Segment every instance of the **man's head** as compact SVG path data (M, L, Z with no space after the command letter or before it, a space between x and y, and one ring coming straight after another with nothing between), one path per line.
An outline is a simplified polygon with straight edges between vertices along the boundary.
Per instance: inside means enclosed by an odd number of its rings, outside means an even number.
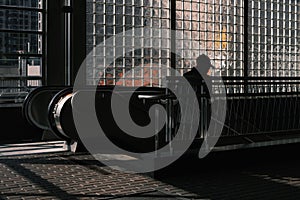
M211 61L209 57L203 54L202 54L196 58L198 59L196 60L197 64L196 68L202 73L207 74L209 72L210 68L215 68L211 63Z

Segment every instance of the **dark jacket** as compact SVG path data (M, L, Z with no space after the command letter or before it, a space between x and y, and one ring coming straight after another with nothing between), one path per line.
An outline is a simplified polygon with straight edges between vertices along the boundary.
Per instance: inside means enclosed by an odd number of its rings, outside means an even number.
M199 100L202 98L203 98L207 99L207 103L206 106L207 112L206 112L208 120L207 121L207 128L209 124L211 116L211 101L209 90L207 84L202 76L198 71L196 68L192 68L191 70L187 72L183 75L188 81L195 91L198 98L199 107L200 111L200 113L202 109L200 103L204 101ZM209 75L207 78L207 81L211 81ZM200 89L202 88L203 90ZM210 84L211 86L211 83Z
M209 97L209 92L208 87L204 80L204 79L201 74L200 74L196 68L192 68L191 70L183 74L183 76L187 79L190 84L194 89L197 93L201 92L201 87L203 87L203 89L204 95L208 95ZM210 77L206 77L208 78L209 81L210 79Z

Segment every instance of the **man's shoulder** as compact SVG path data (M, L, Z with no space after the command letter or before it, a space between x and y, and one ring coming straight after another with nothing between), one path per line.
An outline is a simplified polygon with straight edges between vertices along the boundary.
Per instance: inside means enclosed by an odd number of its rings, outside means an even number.
M183 74L183 76L187 76L196 75L200 73L193 67L191 70Z
M203 79L202 75L199 73L197 69L193 68L191 70L183 74L184 77L187 78L192 78Z

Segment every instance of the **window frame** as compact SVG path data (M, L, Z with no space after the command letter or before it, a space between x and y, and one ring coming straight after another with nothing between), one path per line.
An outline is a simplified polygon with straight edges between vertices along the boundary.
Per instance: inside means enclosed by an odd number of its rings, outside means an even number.
M41 76L28 76L28 74L22 74L22 70L20 68L20 74L18 75L1 76L0 79L2 81L20 81L20 86L15 86L0 87L0 89L8 89L12 90L13 89L20 90L24 89L24 92L19 91L13 95L12 91L7 93L6 97L0 97L0 107L10 107L21 106L23 101L31 90L35 88L45 84L45 65L46 57L45 59L46 51L46 43L45 45L46 37L46 4L47 0L42 0L41 2L43 7L41 9L39 6L35 7L18 6L10 5L0 5L0 9L10 10L15 11L23 11L36 12L38 16L42 16L42 28L43 29L39 30L39 21L38 24L37 30L8 29L1 27L0 29L0 33L25 34L30 34L42 37L41 42L41 53L38 52L34 53L18 53L8 52L10 53L3 52L3 54L15 57L21 59L25 58L26 59L30 58L40 59L41 64L40 68ZM28 86L28 81L40 81L39 85L35 86ZM39 44L37 42L37 48L39 48Z

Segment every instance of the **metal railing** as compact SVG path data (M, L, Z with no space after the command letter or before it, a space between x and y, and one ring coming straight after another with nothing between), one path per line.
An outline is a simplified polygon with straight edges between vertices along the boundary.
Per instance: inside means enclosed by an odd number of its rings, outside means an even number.
M259 141L264 141L271 140L275 138L288 138L293 135L300 134L300 115L299 111L300 105L300 78L291 78L287 77L275 78L251 77L253 78L233 77L224 77L222 88L220 83L212 78L213 87L212 94L201 93L204 87L204 83L199 82L193 86L197 90L191 91L197 93L200 113L198 133L195 138L203 140L206 136L210 120L212 120L216 123L222 123L223 129L221 135L221 139L236 138L244 138L244 142L253 142L256 140L248 138L256 138L260 137ZM194 120L188 119L179 119L183 116L176 105L172 105L174 110L170 112L171 118L169 132L166 133L171 135L171 140L177 134L179 123L185 123L185 126L191 126ZM212 100L218 105L219 101L224 101L224 90L226 93L226 117L224 123L216 121L213 116L210 105ZM194 112L194 102L186 102L189 104L183 112ZM190 129L186 128L184 133L182 139L191 139ZM185 93L191 92L183 88L183 85L178 85L177 89ZM191 101L187 97L186 101Z
M298 111L300 104L300 78L294 78L285 77L279 78L265 78L262 77L258 78L251 78L240 80L227 80L225 83L227 90L227 116L222 136L228 136L262 134L272 135L282 133L298 132L300 129L300 116ZM247 81L246 85L243 84L244 81Z

